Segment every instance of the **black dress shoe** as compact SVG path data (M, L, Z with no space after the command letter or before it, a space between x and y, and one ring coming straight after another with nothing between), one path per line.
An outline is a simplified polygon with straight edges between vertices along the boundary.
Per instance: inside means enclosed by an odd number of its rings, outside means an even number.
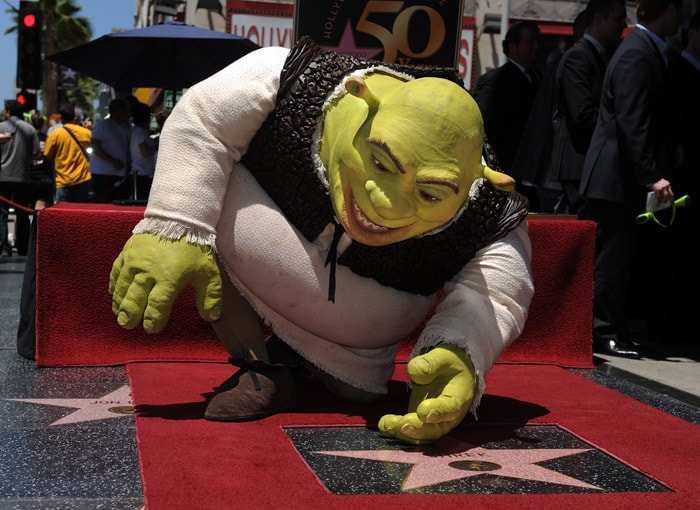
M641 355L634 345L628 342L619 340L614 340L598 340L594 341L593 350L595 353L628 358L633 359L641 359Z

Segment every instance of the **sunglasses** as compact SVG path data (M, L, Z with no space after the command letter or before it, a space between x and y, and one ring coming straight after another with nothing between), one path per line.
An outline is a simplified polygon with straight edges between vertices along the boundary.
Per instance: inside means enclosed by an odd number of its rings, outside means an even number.
M658 225L664 228L666 228L672 225L674 221L677 207L690 206L690 198L687 194L675 200L671 205L671 216L667 225L658 220L655 214L655 208L653 204L650 208L650 210L637 216L636 221L637 224L644 224L651 220Z

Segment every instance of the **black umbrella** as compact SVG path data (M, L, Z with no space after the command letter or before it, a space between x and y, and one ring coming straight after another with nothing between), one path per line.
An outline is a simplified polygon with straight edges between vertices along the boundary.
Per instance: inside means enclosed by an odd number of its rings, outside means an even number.
M47 56L47 59L116 88L150 87L177 90L189 87L210 76L251 51L260 47L245 37L204 29L180 22L172 21L133 30L108 34L83 45Z

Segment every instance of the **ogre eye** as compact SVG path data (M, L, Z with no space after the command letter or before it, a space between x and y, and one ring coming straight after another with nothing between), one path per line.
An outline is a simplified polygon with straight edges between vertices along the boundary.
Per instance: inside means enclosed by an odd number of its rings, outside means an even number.
M428 202L440 202L442 199L433 195L422 189L419 189L418 192L419 196L424 200Z
M379 172L386 173L391 173L391 171L375 157L373 156L372 158L374 166Z

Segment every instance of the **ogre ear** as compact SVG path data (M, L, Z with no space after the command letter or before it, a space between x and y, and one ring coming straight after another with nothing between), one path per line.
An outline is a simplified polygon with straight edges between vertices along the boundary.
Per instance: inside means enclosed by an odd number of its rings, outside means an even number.
M364 78L354 76L348 78L345 83L346 90L352 95L365 101L369 108L370 115L374 114L378 110L379 104L379 100L368 88Z
M510 192L515 189L515 180L510 176L504 173L494 170L489 167L485 166L484 169L484 177L492 184L498 189L503 191Z

